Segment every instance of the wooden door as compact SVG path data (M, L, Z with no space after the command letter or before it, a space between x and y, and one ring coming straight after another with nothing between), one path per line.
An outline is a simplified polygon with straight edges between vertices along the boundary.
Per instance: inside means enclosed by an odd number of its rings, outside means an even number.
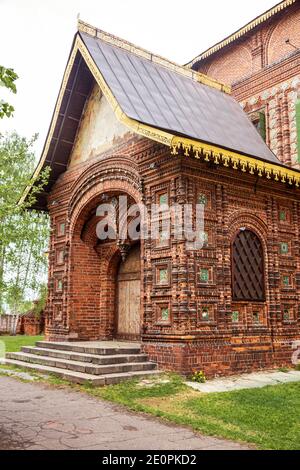
M138 245L131 249L125 261L120 264L117 281L117 337L125 339L139 339L140 335L140 300L140 287L141 289L140 280L141 275L140 270L140 246Z

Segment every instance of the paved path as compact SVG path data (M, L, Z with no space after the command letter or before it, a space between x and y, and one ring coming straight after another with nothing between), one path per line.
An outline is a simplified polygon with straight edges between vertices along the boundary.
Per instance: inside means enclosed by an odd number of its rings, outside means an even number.
M212 393L254 388L260 388L269 385L276 385L284 383L300 381L300 371L292 370L287 372L275 371L256 372L237 376L227 377L210 380L203 384L191 382L187 382L187 384L196 390L206 393Z
M54 388L38 383L25 383L10 377L0 376L0 449L100 449L115 450L119 449L132 450L136 449L151 450L174 450L229 449L238 450L247 448L237 443L199 435L185 428L165 424L158 420L126 411L120 407L72 390Z

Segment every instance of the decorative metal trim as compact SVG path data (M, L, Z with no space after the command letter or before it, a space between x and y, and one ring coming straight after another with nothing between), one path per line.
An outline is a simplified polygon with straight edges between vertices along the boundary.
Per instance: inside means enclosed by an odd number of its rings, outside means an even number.
M152 53L129 42L96 28L90 24L86 23L79 19L78 22L78 30L85 33L98 38L108 43L126 50L130 52L167 68L203 84L210 86L229 94L231 93L231 87L216 80L202 73L195 71Z
M127 117L122 110L106 83L102 75L82 40L79 35L77 35L63 78L58 98L55 107L50 127L42 154L37 167L34 172L32 179L34 181L38 176L41 171L46 159L47 154L50 146L59 113L62 101L70 74L78 51L81 53L88 67L99 86L102 92L110 104L118 120L136 133L170 147L173 135L140 123ZM18 204L22 204L26 198L32 186L30 184L25 190Z
M127 258L129 252L131 248L131 244L130 243L126 243L122 242L119 240L117 243L117 245L119 249L121 256L122 262L125 262Z
M55 128L62 101L70 74L78 51L80 52L102 92L110 104L118 120L136 133L150 139L172 148L172 155L177 155L180 148L183 148L185 156L193 155L196 158L204 157L204 161L212 161L217 164L221 164L226 167L232 166L233 169L241 169L242 172L249 172L251 175L257 172L258 176L264 176L268 179L274 178L277 181L287 182L291 185L294 184L299 188L300 180L300 172L282 167L278 165L262 161L233 152L222 149L216 146L210 145L190 139L178 137L164 131L140 123L132 119L125 115L105 81L102 75L85 45L80 36L77 34L74 44L64 75L47 138L40 160L32 178L33 181L37 178L45 162ZM92 35L100 35L100 37L110 41L115 45L129 49L134 47L133 51L139 51L144 54L151 54L141 49L139 49L128 43L98 30L79 20L79 26L80 30ZM151 55L153 61L155 57L158 64L160 59L172 69L177 71L176 66L187 76L194 79L202 74L189 70L158 57ZM32 186L30 184L24 191L24 192L18 204L22 204L26 198ZM206 84L212 86L209 78ZM198 77L196 81L201 81Z
M222 165L225 167L230 167L235 170L239 170L245 173L255 174L260 177L265 177L269 180L273 179L273 180L294 185L298 188L300 185L300 172L295 170L284 167L277 164L259 160L253 157L246 156L235 152L226 150L219 147L189 139L174 136L171 146L172 148L171 155L178 155L180 150L184 151L184 156L192 156L197 159L201 159L206 162L212 162L218 165Z

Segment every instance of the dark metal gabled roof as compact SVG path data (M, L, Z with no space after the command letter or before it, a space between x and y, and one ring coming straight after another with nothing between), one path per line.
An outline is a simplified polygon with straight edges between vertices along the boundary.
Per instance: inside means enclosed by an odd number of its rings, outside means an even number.
M87 99L95 82L109 101L118 119L133 131L146 137L171 147L173 155L177 155L178 146L183 146L187 156L191 150L197 153L207 151L218 163L220 158L225 166L231 165L235 168L240 165L244 171L254 172L283 181L300 186L300 178L297 171L289 168L282 164L267 146L236 100L228 94L228 87L204 75L154 55L127 42L103 32L83 22L79 22L79 30L75 37L42 154L34 174L36 178L45 166L50 166L52 170L48 185L39 196L35 208L46 209L47 205L46 197L58 177L66 170ZM29 185L25 190L20 202L26 198L31 188Z
M229 95L210 86L203 84L172 69L93 36L80 32L84 43L113 95L124 113L130 118L153 127L159 128L171 133L202 141L264 160L275 163L280 162L267 146L237 101Z

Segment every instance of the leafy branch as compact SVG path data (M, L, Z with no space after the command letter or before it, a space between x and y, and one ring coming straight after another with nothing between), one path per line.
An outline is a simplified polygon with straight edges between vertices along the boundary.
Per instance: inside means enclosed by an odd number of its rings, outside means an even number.
M4 66L0 66L0 86L4 87L9 90L14 94L18 91L16 87L15 82L18 78L18 75L15 73L13 69L9 68L5 68ZM1 118L13 116L12 115L14 111L14 107L7 102L3 100L0 100L0 120Z

